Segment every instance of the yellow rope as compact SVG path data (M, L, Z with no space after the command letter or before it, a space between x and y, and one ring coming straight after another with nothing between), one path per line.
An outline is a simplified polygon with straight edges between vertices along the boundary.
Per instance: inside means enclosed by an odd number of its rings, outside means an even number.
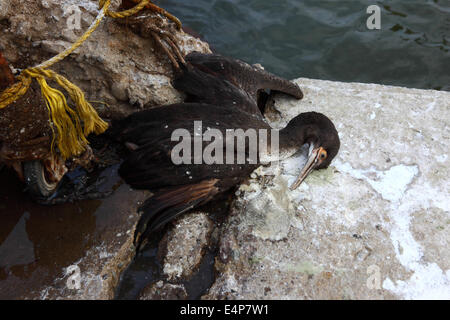
M0 94L0 110L5 108L25 94L30 86L33 78L37 80L41 88L42 95L45 99L46 105L49 111L49 116L53 124L56 128L57 134L53 134L52 149L52 154L54 151L54 143L56 143L63 159L78 155L84 151L88 143L86 137L92 132L99 134L105 131L108 126L98 115L96 111L85 98L83 92L79 88L64 77L52 71L47 69L54 64L62 60L69 55L81 45L95 30L99 25L105 15L115 18L123 18L135 14L144 8L149 2L149 0L143 0L137 5L131 9L120 12L112 12L108 10L112 0L99 0L99 4L100 12L87 31L69 48L50 59L32 68L25 69L17 78L17 82L2 92ZM53 80L66 91L71 99L75 103L76 109L70 108L63 93L56 89L50 87L47 83L46 79Z
M107 10L106 11L106 15L113 18L125 18L127 17L135 14L142 10L143 8L149 4L150 0L142 0L134 7L130 9L119 12L114 12ZM99 7L102 8L107 5L105 4L111 0L99 0Z
M28 77L22 76L24 75L19 75L17 78L18 81L14 83L14 84L3 91L0 95L0 110L6 107L15 101L26 93L31 84L32 79Z

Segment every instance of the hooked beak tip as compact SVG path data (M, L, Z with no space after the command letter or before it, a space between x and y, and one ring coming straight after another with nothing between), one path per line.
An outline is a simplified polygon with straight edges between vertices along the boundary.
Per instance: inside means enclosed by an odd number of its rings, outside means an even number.
M297 189L301 184L303 181L305 179L301 177L303 176L299 176L295 182L288 188L292 191L293 191Z
M288 188L292 191L296 190L302 183L305 179L309 173L308 171L308 173L304 175L300 175L297 179L297 180Z
M317 166L319 154L322 149L321 147L316 149L311 150L308 160L302 169L301 173L300 174L294 183L290 186L290 190L292 191L298 188L301 184L316 166Z

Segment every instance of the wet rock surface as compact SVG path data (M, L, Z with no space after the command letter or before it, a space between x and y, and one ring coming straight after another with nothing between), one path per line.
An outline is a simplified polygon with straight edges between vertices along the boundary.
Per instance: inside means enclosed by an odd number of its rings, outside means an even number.
M219 275L205 299L372 299L450 298L450 269L447 248L450 243L449 161L446 147L449 143L450 93L427 90L420 90L374 85L341 83L317 80L297 79L306 97L300 102L280 96L275 99L274 112L267 114L275 127L284 126L293 116L306 111L322 112L333 120L340 134L341 150L329 169L313 172L297 191L292 192L287 189L306 160L306 149L295 157L281 162L280 166L256 171L249 184L241 186L239 196L223 229L216 268Z
M149 246L142 254L141 260L154 253L153 261L157 266L153 265L154 273L147 275L144 279L146 285L139 293L137 298L141 300L162 299L178 300L199 298L199 294L209 287L212 282L210 277L213 272L213 264L215 253L210 250L214 245L214 241L211 237L215 225L207 213L201 212L191 212L181 217L168 226L162 238L151 239ZM129 299L134 298L130 293L124 294L119 292L118 299ZM130 268L145 266L145 262L134 261ZM153 269L150 265L147 271ZM130 274L134 273L127 270Z
M183 300L188 298L188 294L187 294L186 290L182 284L176 284L164 283L163 281L159 281L154 284L150 285L144 289L139 298L139 300Z
M206 213L192 213L181 218L176 222L175 226L168 231L167 236L167 244L165 250L167 253L164 258L163 271L169 280L173 280L181 278L186 279L191 275L201 262L205 250L208 245L210 236L213 228L213 223Z
M88 200L52 206L45 206L34 203L23 191L24 186L10 170L4 168L1 173L0 196L1 227L0 232L0 299L111 299L114 295L114 290L118 283L120 274L126 267L134 256L134 247L131 242L134 228L138 218L136 208L148 196L149 192L131 190L119 180L117 173L109 169L104 173L108 178L107 182L115 191L112 196L101 200Z
M121 280L116 292L116 299L149 299L149 297L170 296L174 299L200 299L208 290L214 281L215 275L214 265L217 254L221 226L229 211L233 192L229 191L194 211L183 215L169 224L163 229L153 234L142 252L137 255L122 275ZM178 291L180 287L185 289L187 296L173 296L172 292L174 288Z

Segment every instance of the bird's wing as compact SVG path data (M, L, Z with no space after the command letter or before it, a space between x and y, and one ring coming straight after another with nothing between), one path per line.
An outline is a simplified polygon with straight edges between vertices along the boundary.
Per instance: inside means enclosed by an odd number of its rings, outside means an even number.
M186 61L201 71L205 72L229 81L249 94L256 100L258 91L265 89L270 89L288 94L298 99L302 98L303 94L300 88L294 83L266 71L259 67L252 66L240 60L222 56L217 54L207 54L196 52L192 52L186 56Z
M225 157L227 144L226 145L227 129L241 129L245 131L251 128L258 134L258 129L271 129L260 118L242 111L236 107L224 108L212 105L198 104L179 104L147 110L134 114L123 121L126 125L122 129L119 134L121 140L136 145L137 149L131 152L122 164L119 172L123 179L134 188L156 190L166 187L198 183L212 178L229 179L235 179L236 183L249 175L258 165L249 165L237 164L235 160L233 164L213 164L205 165L202 152L210 142L201 140L202 136L196 137L194 122L201 121L202 133L210 129L217 129L224 139L220 147ZM190 154L185 158L188 163L174 164L172 157L173 148L185 138L172 139L173 132L178 129L183 129L190 137ZM237 141L232 147L231 153L236 160L240 156L246 160L250 150L253 146L246 142L244 150L239 150ZM202 148L198 153L192 145L195 139L200 139ZM195 164L196 155L200 156L200 160L203 165Z
M198 68L188 64L181 67L184 71L176 77L173 82L173 86L178 90L184 92L187 96L186 102L206 103L210 104L219 105L225 108L231 106L239 106L242 110L250 113L259 114L259 111L255 97L234 83L219 75L205 72Z

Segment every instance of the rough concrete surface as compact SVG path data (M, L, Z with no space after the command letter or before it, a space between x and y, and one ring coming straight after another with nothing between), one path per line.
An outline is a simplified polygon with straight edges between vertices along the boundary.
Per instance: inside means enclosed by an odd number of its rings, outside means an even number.
M322 112L331 118L338 129L341 141L341 150L329 169L313 172L297 191L291 192L287 188L294 180L304 162L306 149L296 157L281 162L280 166L256 170L248 185L240 186L240 195L222 232L220 251L216 264L219 276L205 298L260 299L450 299L450 258L448 248L450 244L450 195L448 147L450 140L450 93L367 84L331 82L318 80L296 79L306 97L300 101L280 96L275 99L274 112L268 114L274 126L282 128L293 116L306 111Z

